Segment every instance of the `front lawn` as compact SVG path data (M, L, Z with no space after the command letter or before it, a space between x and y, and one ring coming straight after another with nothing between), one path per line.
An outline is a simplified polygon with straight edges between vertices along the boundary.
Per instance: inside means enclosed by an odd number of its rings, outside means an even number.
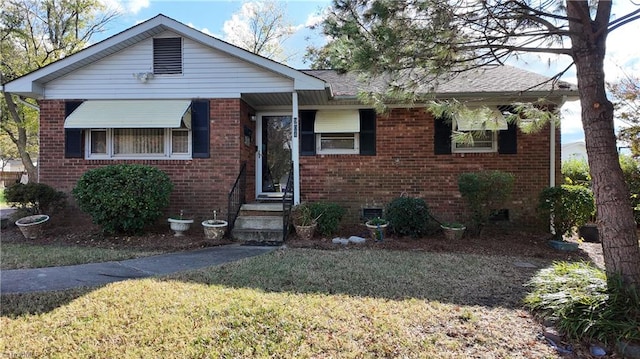
M94 247L66 246L58 245L36 245L16 243L2 243L0 254L0 269L37 268L55 266L59 266L108 261L113 261L122 260L163 253L160 251L137 250L131 249L113 249Z
M512 257L401 251L288 249L222 266L157 279L129 280L93 290L81 290L44 294L2 295L0 353L10 356L102 358L127 357L198 358L207 357L279 357L294 358L319 357L532 358L557 358L557 353L538 337L541 328L520 305L525 293L523 286L537 271L513 265L525 259ZM526 259L540 266L549 265L545 260Z

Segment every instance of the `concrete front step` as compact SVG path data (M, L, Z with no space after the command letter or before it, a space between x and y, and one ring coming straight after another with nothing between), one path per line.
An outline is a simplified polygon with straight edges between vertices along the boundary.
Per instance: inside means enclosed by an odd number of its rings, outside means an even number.
M268 212L282 212L283 206L281 202L277 203L246 203L241 206L241 211L247 211Z
M234 228L243 229L265 229L282 230L283 226L283 216L276 216L272 215L268 216L265 215L261 216L250 216L240 215L236 220Z
M232 232L232 236L235 240L239 241L250 242L282 242L282 228L278 230L272 229L244 229L234 228Z

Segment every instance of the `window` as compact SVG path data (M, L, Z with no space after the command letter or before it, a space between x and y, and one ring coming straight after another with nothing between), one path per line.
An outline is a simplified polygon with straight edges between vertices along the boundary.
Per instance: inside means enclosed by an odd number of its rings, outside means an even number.
M359 154L359 135L356 133L318 133L316 141L317 147L316 152L319 154Z
M173 129L150 128L121 129L93 129L86 131L87 135L86 142L90 144L87 149L86 159L108 159L112 158L131 159L187 159L191 157L191 133L187 128Z
M153 71L155 75L178 74L182 74L182 39L178 37L173 38L153 38Z
M452 152L457 153L489 152L497 152L497 136L495 131L473 131L472 135L473 137L473 144L469 143L457 143L454 141L452 141Z
M345 154L376 155L376 115L375 110L364 109L362 110L344 110L300 111L300 155L307 156L319 154Z

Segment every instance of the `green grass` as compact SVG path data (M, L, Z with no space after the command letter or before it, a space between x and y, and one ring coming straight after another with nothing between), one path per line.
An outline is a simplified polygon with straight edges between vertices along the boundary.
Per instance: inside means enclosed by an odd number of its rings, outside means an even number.
M108 249L104 248L48 245L45 246L39 245L8 243L2 243L0 254L0 269L37 268L55 266L59 266L108 261L122 260L152 255L162 253L160 252Z
M287 249L225 265L157 279L129 280L92 290L86 289L44 294L5 295L2 300L0 353L6 356L98 358L160 357L165 358L271 357L294 358L375 358L379 357L444 358L480 357L511 358L557 358L553 349L537 338L541 327L517 304L524 295L523 285L535 272L513 266L514 258L435 253L362 250L323 251L303 249Z
M0 190L0 206L6 206L7 204L4 193L4 190Z

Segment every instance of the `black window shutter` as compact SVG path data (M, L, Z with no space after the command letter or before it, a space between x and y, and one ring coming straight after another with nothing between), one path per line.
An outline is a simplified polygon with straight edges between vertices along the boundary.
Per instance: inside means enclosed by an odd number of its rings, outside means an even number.
M314 126L316 111L314 110L307 110L303 111L300 111L300 155L305 156L316 155L316 150L315 137Z
M376 114L375 110L369 109L360 110L360 132L359 136L360 144L360 155L369 155L376 156Z
M210 127L209 104L209 100L192 100L191 110L192 142L192 158L210 158Z
M83 142L82 129L65 129L65 152L64 154L65 158L83 158ZM76 109L82 104L82 101L65 101L65 119Z
M451 150L452 142L451 143L452 128L451 121L448 120L442 117L439 117L434 119L434 154L438 155L443 154L451 154Z
M517 135L518 131L517 129L517 125L513 123L508 123L508 129L499 131L498 138L498 154L517 154Z

